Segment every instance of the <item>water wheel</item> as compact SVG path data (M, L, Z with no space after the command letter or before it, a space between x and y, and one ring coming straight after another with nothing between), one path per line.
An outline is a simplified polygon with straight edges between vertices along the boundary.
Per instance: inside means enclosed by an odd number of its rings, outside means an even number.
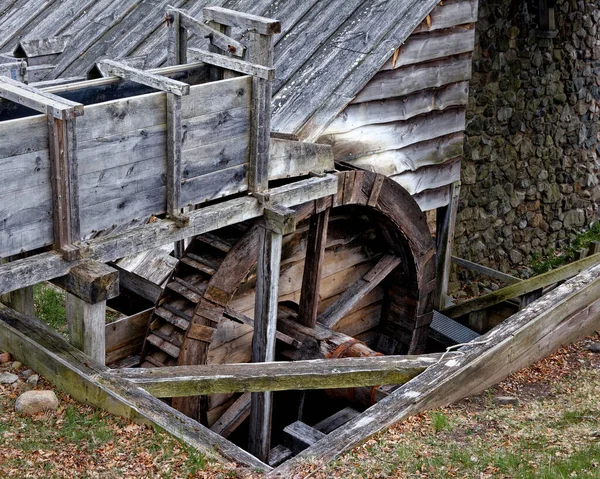
M423 351L432 315L432 302L434 287L434 244L423 214L408 193L396 183L381 175L367 172L344 171L339 173L339 194L333 199L310 202L296 208L297 229L283 238L280 273L277 357L292 359L416 353ZM256 271L260 219L224 228L194 238L176 267L153 315L142 354L142 367L250 362L251 358ZM212 427L237 399L231 395L215 395L207 398L173 398L173 406ZM303 280L306 271L316 269L321 278L318 290L312 294ZM299 316L317 315L317 325L312 328L300 324ZM371 399L369 389L364 395L367 401Z

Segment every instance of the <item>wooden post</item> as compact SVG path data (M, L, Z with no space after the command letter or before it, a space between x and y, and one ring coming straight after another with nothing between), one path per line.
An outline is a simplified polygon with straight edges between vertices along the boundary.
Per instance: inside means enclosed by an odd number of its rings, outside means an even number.
M174 66L187 63L187 42L188 34L186 29L181 26L181 17L180 12L176 9L169 9L166 13L168 21L168 51L167 62L169 66Z
M275 357L275 346L277 327L278 294L282 240L283 235L295 230L295 211L279 206L268 206L265 210L265 226L260 229L259 252L257 268L255 312L255 322L252 346L252 362L272 362ZM252 393L251 400L250 425L248 446L251 453L264 462L268 460L270 445L272 410L272 391L262 393Z
M117 296L119 292L118 272L112 268L97 262L90 261L81 263L72 269L67 276L59 278L56 282L67 291L66 300L66 311L70 343L99 363L104 364L105 360L105 323L106 301Z
M34 294L33 285L0 295L0 301L15 310L27 316L33 317L35 313L34 308ZM3 264L20 259L25 255L16 255L5 259L0 259L0 264Z
M448 290L455 226L460 193L460 181L450 184L450 201L448 205L437 209L436 241L437 245L436 272L436 291L434 303L434 308L440 310L444 308L445 304L445 300Z
M319 302L319 292L321 279L321 275L326 243L330 209L326 208L325 210L319 211L311 218L310 223L303 275L298 320L303 325L309 327L315 327L317 320L317 313ZM318 200L314 203L319 206L325 202L322 200Z

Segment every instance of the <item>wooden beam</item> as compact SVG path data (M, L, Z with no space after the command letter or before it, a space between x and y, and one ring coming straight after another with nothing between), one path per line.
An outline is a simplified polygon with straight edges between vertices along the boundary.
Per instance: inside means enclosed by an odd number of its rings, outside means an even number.
M40 321L20 314L0 304L0 349L10 352L13 356L45 377L60 389L76 400L143 424L151 424L161 428L191 447L208 455L214 455L216 450L224 457L251 468L259 468L268 472L271 468L240 448L155 398L145 391L117 378L105 376L101 384L98 379L109 370L92 360L71 345L58 333Z
M166 12L168 28L167 55L167 61L170 66L185 64L187 63L187 48L188 34L187 30L183 27L181 17L181 12L176 9L172 9L168 8Z
M217 53L213 53L194 48L188 48L188 54L193 60L220 67L267 80L273 80L275 77L275 69L271 67L267 67L262 65L225 56Z
M54 242L55 246L70 260L75 259L75 251L71 245L81 239L80 226L79 197L79 181L77 155L76 118L64 119L58 119L49 114L47 118L49 138L49 151L52 189Z
M156 368L116 369L110 374L132 381L157 397L178 397L237 392L254 392L317 389L329 389L394 384L403 384L433 365L440 359L441 353L416 356L382 356L276 362L181 366ZM446 354L447 359L454 357L457 353Z
M110 263L109 266L118 271L119 277L119 286L120 290L126 289L155 304L156 302L164 290L157 284L141 276L122 268L117 263Z
M69 340L72 345L100 364L104 364L105 358L105 333L106 311L106 302L104 301L92 304L86 302L74 295L66 292L66 315L68 328Z
M211 21L232 27L237 27L254 31L259 34L266 35L273 35L281 32L281 25L279 21L272 19L236 11L215 6L213 7L207 7L203 9L203 16L205 21Z
M434 309L441 310L445 305L445 299L447 295L450 276L450 271L456 219L458 208L460 193L460 181L450 184L450 199L449 204L437 209L436 234L437 251L436 256L436 291L434 299Z
M312 172L322 173L335 170L332 146L313 143L309 143L278 138L271 136L270 143L269 176L269 180L307 175Z
M327 328L334 329L336 324L354 308L357 304L395 269L401 262L401 257L391 254L383 256L374 267L369 270L364 276L356 281L341 294L338 299L321 314L317 320L321 325Z
M198 235L261 216L265 206L255 198L249 196L225 201L188 212L190 221L188 226L181 228L173 221L168 219L160 220L113 235L97 238L81 243L78 251L82 259L89 259L101 262L108 262L189 237ZM78 260L74 261L66 260L59 252L47 252L6 264L0 265L0 294L66 275ZM270 201L288 207L308 202L337 192L337 175L328 175L321 178L310 178L269 190Z
M182 174L181 170L182 156L183 131L182 120L182 97L168 93L167 98L167 154L166 183L167 213L176 218L181 217L181 190Z
M179 97L189 95L190 91L190 85L186 83L151 73L150 72L131 67L117 61L104 59L98 63L105 67L109 75L115 76L148 86L164 92L171 93Z
M255 322L252 345L252 362L257 363L273 362L275 356L275 343L276 337L279 281L282 240L282 233L274 230L281 228L277 221L275 228L260 228L259 251L257 266L255 312ZM252 394L248 448L252 454L264 462L268 461L270 447L272 412L272 392L267 392ZM268 226L269 221L266 217ZM273 215L279 217L282 215Z
M324 261L324 257L330 212L330 208L328 208L311 217L310 222L304 267L303 271L301 295L299 305L298 321L303 325L309 327L315 327L317 320L318 307L320 299L319 295L322 269Z
M558 282L563 281L576 275L588 268L600 262L600 254L596 254L528 279L516 284L511 285L493 292L441 310L444 315L454 319L472 312L492 306L504 301L518 297Z
M4 76L0 76L0 97L35 110L41 113L46 113L59 120L67 120L83 115L83 105L33 87L24 84Z
M219 419L215 422L211 428L211 430L226 438L250 415L251 395L250 393L244 393L235 401Z
M196 19L183 10L175 8L169 8L166 14L178 14L180 26L201 38L209 38L210 44L225 52L234 56L242 58L246 49L244 45L225 34Z
M283 442L288 447L296 454L318 442L320 440L326 437L326 434L300 421L297 421L285 427L283 431Z
M232 320L242 324L245 324L254 328L254 324L255 324L253 319L243 314L228 308L224 311L224 316ZM295 339L278 331L276 333L276 339L297 349L301 347L302 343Z
M512 284L516 284L522 282L522 279L516 277L496 270L455 256L451 257L452 262L461 267L475 272L479 274L483 274L488 276L499 280L509 285Z
M70 271L68 275L54 279L53 283L59 286L69 293L90 304L96 304L119 296L119 272L115 269L102 263L95 261L82 261L73 267Z

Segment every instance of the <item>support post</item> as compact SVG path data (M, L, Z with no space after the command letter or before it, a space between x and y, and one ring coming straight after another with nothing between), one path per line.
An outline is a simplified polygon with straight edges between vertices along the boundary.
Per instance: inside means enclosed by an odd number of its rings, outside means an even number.
M255 323L252 346L252 362L270 362L274 360L277 322L278 294L282 240L283 235L295 230L295 214L293 210L274 205L265 207L265 224L260 232L259 253L257 267L255 313ZM266 463L270 449L272 409L272 391L262 393L252 393L251 402L250 423L248 447L249 452Z
M71 344L99 363L105 364L105 325L106 301L119 295L118 271L101 263L91 261L81 263L72 269L68 275L58 279L57 283L67 291L66 298L66 310L69 338Z
M437 251L436 264L436 291L434 303L434 308L441 311L445 306L445 299L448 291L455 227L457 213L460 193L460 180L450 185L450 201L448 205L437 209L436 234Z
M317 214L312 217L310 221L307 246L302 281L302 285L298 318L299 323L310 328L316 326L319 301L319 293L324 256L327 237L327 233L330 211L330 207L320 211L316 211ZM316 200L315 205L324 205L324 200Z
M169 66L174 66L187 63L187 42L188 34L186 29L181 24L181 12L176 9L171 10L167 10L166 14L168 22L168 51L167 62Z

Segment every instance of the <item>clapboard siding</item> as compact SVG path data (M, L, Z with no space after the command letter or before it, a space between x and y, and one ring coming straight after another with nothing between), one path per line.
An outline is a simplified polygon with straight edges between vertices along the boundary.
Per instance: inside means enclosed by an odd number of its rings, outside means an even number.
M382 68L382 70L392 70L404 66L472 52L475 45L475 30L474 25L466 25L442 30L412 35L407 41L399 50L399 54L395 63L390 59Z
M450 0L439 3L366 85L328 126L318 141L332 145L336 161L344 161L356 167L391 177L413 195L423 210L444 206L449 200L448 184L459 180L464 138L465 119L471 73L471 58L475 43L474 23L477 18L477 0Z
M371 101L350 105L340 114L326 130L324 134L334 134L347 132L360 127L368 125L408 120L413 117L434 111L459 106L466 106L468 101L469 83L465 82L453 83L435 90L420 91L411 95L402 97L385 99L378 101Z
M166 96L162 93L152 93L146 95L92 105L85 108L85 114L78 123L78 145L81 221L82 235L86 235L116 225L123 225L135 219L141 219L166 212ZM246 166L248 155L251 84L248 76L233 79L193 86L182 104L183 127L184 131L182 150L182 200L184 204L194 204L247 190Z
M365 169L388 176L396 175L408 171L414 171L424 166L440 164L450 159L462 157L464 148L464 136L461 131L450 135L444 136L428 141L417 143L408 147L365 156L347 161L357 168Z
M345 161L371 154L403 148L416 143L429 140L465 130L465 108L454 108L419 116L406 121L368 125L345 133L321 137L320 141L331 145L336 159Z
M472 66L470 53L421 64L411 65L393 70L387 70L378 72L362 91L356 96L352 103L362 103L367 101L380 100L407 95L419 91L432 88L436 88L456 82L468 81L471 77Z

